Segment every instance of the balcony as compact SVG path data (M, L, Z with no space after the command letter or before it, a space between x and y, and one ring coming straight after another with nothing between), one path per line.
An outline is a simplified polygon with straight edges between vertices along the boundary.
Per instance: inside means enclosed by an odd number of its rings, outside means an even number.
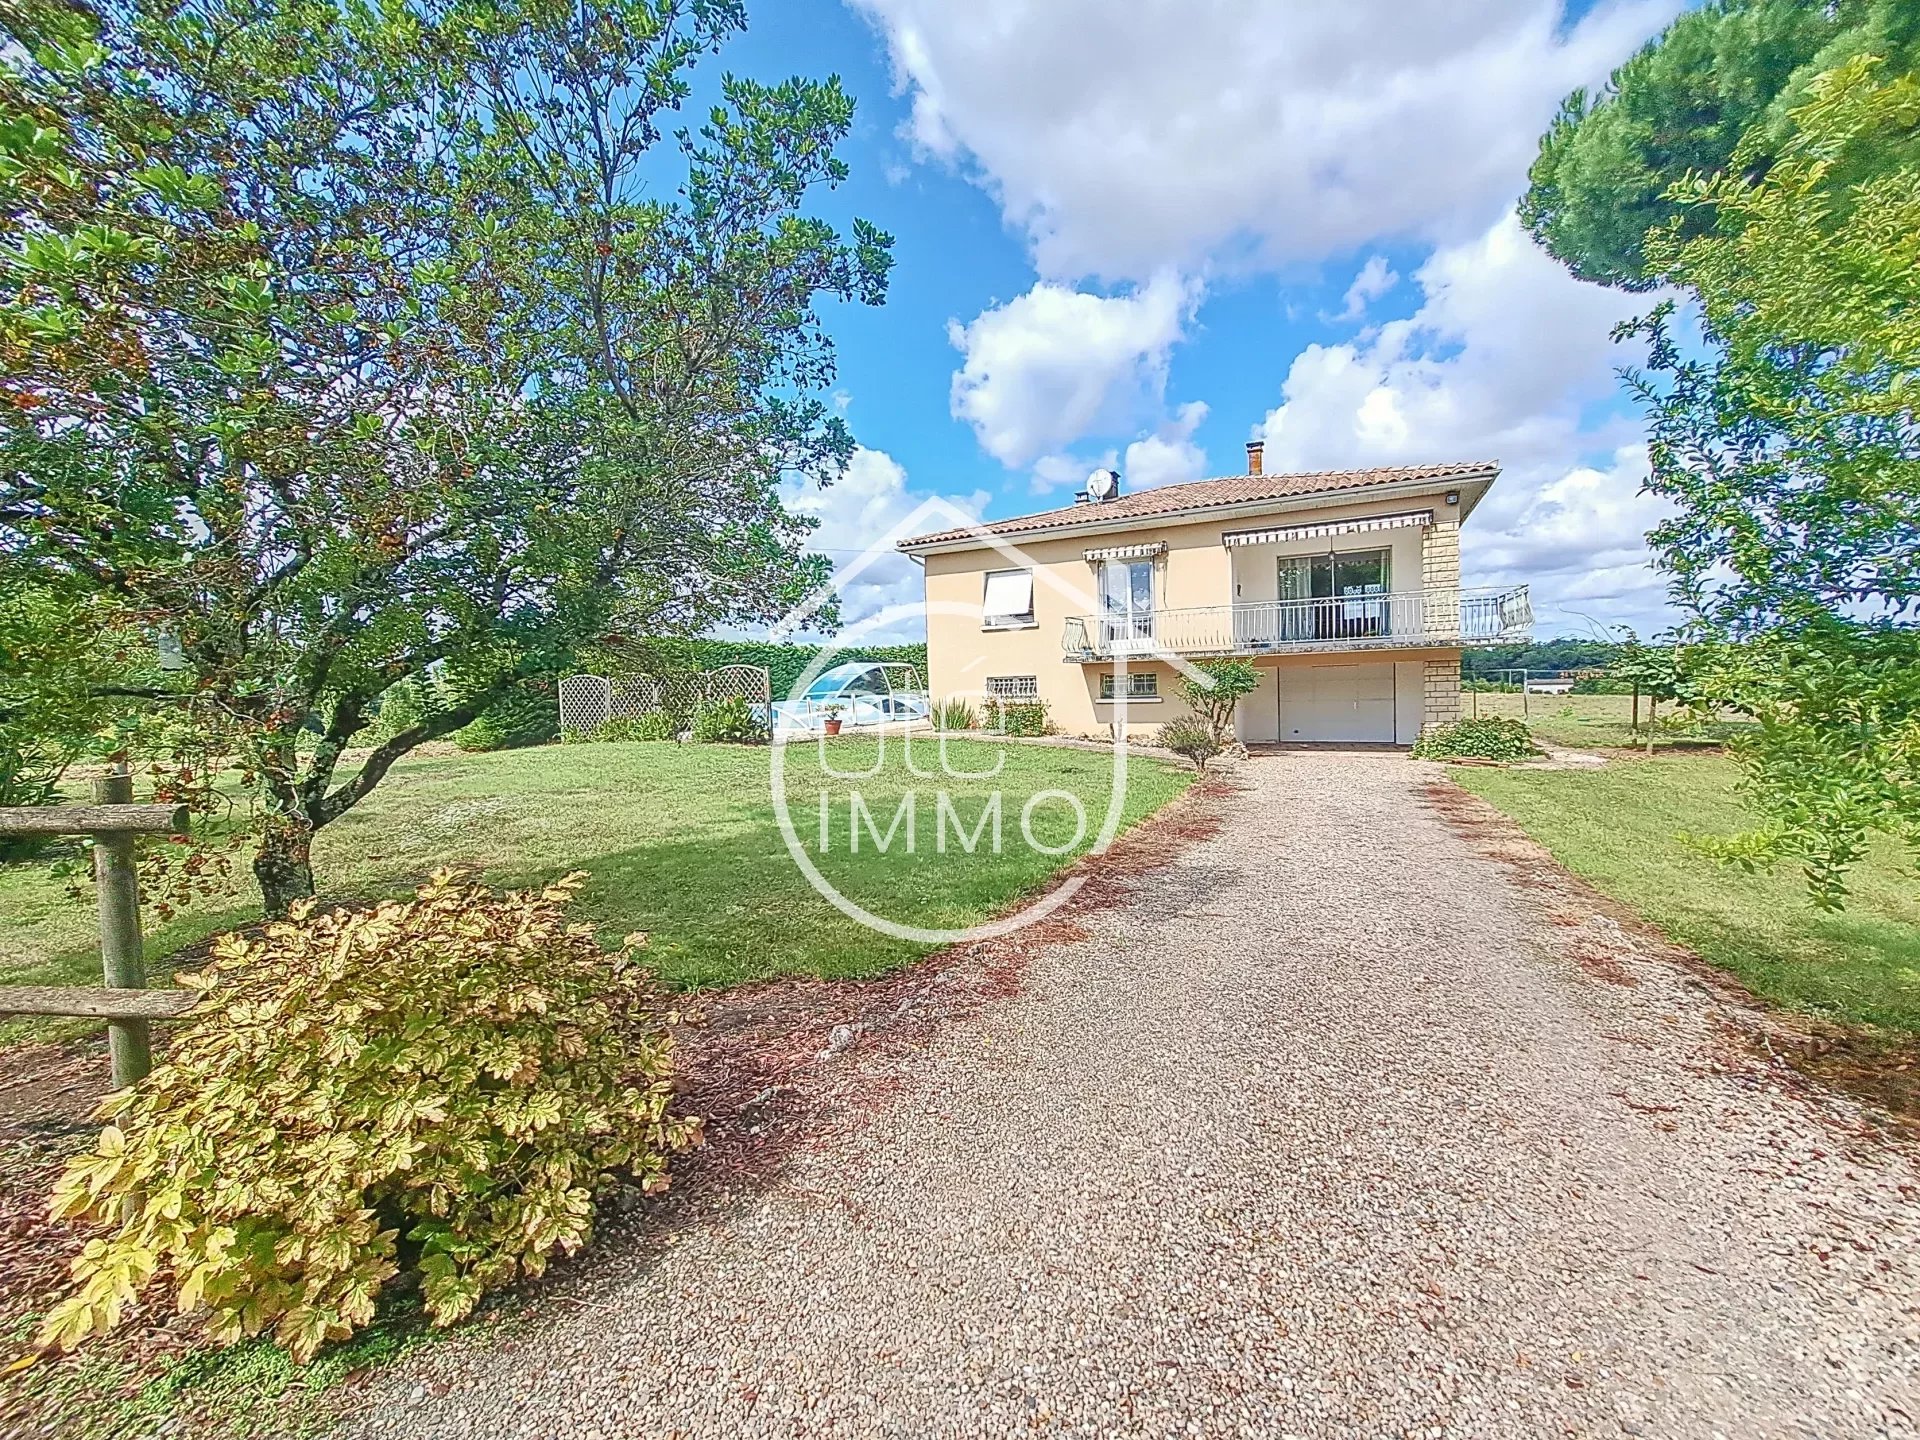
M1062 639L1067 661L1089 662L1166 652L1184 655L1238 656L1493 644L1529 639L1533 619L1527 586L1500 589L1446 589L1388 594L1245 603L1117 615L1069 617Z

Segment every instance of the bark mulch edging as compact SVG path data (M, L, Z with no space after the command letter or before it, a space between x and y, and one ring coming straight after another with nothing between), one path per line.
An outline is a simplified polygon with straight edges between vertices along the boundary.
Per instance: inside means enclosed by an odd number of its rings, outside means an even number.
M1610 944L1604 935L1581 934L1562 948L1594 977L1613 984L1636 985L1632 962L1649 954L1678 966L1717 1002L1717 1016L1728 1036L1748 1052L1779 1061L1815 1089L1841 1092L1881 1123L1884 1138L1920 1144L1920 1040L1823 1020L1781 1008L1756 995L1734 976L1676 942L1628 906L1607 896L1574 874L1500 809L1448 781L1426 785L1423 797L1452 829L1483 855L1504 865L1517 884L1539 895L1556 926L1589 928L1589 916L1602 916L1622 937Z

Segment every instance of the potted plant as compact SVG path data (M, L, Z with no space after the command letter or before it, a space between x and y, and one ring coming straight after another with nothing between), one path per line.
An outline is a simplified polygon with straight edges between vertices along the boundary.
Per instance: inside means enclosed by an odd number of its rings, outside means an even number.
M846 708L843 704L834 703L823 706L824 722L824 734L828 736L837 736L841 731L842 725L841 716Z

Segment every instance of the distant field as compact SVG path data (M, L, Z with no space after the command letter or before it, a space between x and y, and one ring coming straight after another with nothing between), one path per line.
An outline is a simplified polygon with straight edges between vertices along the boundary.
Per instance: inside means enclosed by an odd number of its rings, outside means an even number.
M1551 743L1577 748L1612 748L1645 747L1647 738L1648 701L1641 699L1641 729L1632 727L1632 697L1627 695L1532 695L1524 697L1516 693L1467 693L1462 696L1463 714L1520 718L1525 718L1537 736ZM1656 750L1695 750L1720 746L1745 723L1734 720L1699 722L1661 707L1654 735Z

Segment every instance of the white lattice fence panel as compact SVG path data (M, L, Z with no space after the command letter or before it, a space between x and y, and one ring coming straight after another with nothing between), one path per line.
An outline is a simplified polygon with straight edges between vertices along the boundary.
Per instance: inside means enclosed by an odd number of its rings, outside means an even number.
M629 676L613 681L610 700L611 711L618 718L638 719L661 708L660 686L655 678L644 676Z
M614 719L639 719L663 710L678 723L687 723L700 705L738 696L763 707L770 704L770 682L767 670L749 666L726 666L712 672L622 676L616 679L595 675L573 675L561 680L559 697L562 731L592 734Z
M558 691L561 732L595 732L612 718L613 685L606 677L582 674L567 676L561 680Z
M705 699L711 704L733 698L741 698L754 705L767 706L771 701L769 672L765 668L743 665L719 667L704 676Z

